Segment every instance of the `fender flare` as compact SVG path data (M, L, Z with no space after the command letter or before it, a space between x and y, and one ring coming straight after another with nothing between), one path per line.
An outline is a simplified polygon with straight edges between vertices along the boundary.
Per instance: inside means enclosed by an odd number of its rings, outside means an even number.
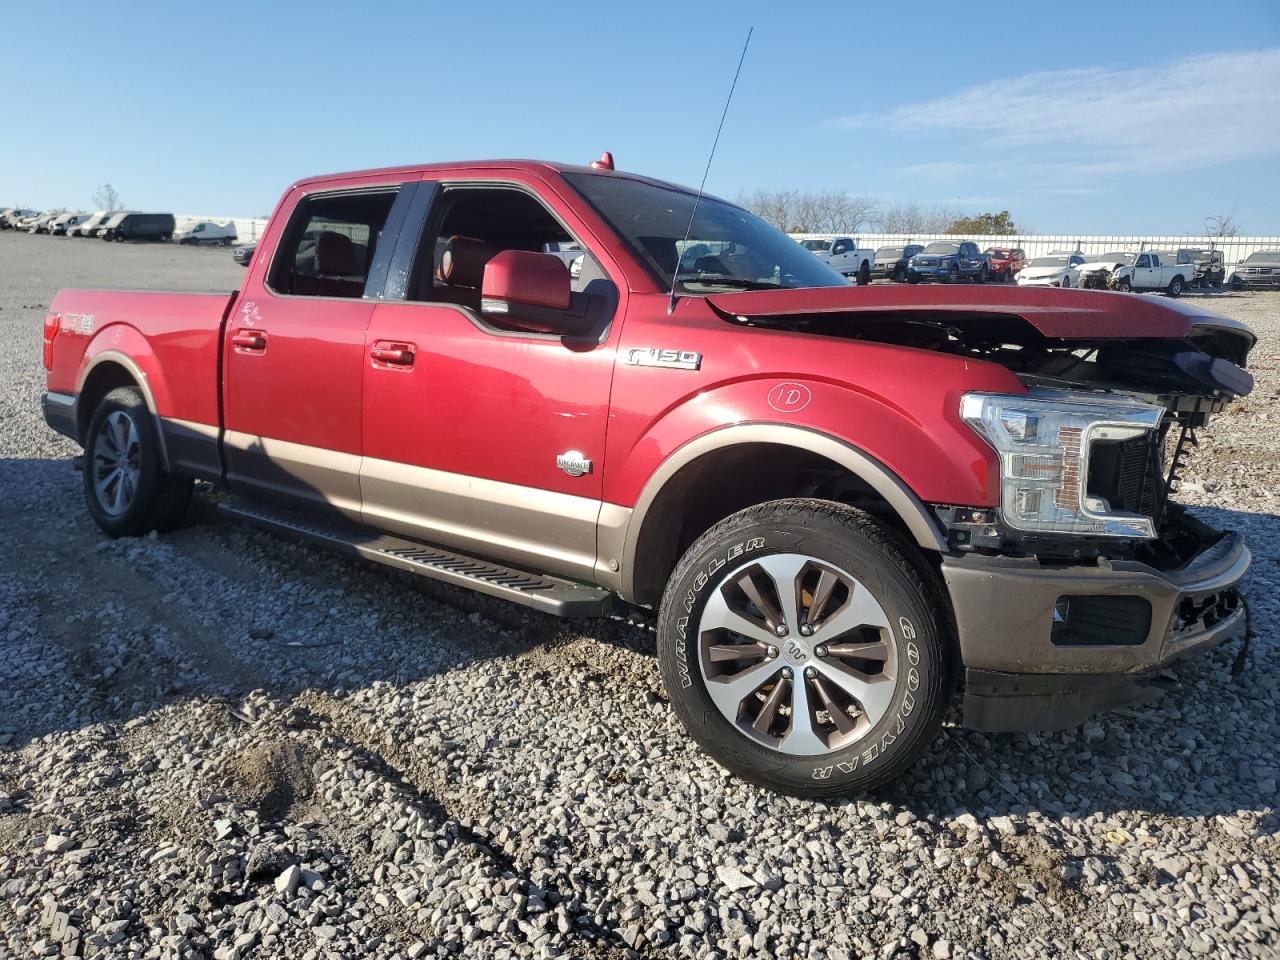
M147 375L130 356L115 350L104 350L94 356L81 372L76 385L75 395L78 408L84 386L94 370L105 363L113 363L125 369L133 379L141 393L153 421L157 438L161 463L166 471L170 470L170 462L166 445L162 419L158 413ZM87 414L92 417L92 410ZM81 438L82 444L86 438Z
M686 466L705 455L741 444L764 443L787 446L823 456L848 470L882 496L907 527L917 544L924 549L945 553L950 549L939 525L926 506L906 484L880 461L859 448L821 432L798 426L772 423L746 423L723 426L702 434L682 445L662 462L647 480L628 517L621 550L620 593L625 598L634 597L637 551L647 513L667 483Z

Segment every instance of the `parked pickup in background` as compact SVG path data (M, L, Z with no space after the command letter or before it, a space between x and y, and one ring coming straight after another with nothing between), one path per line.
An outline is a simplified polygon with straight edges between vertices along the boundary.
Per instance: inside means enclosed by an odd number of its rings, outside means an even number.
M970 279L983 284L989 278L990 266L988 257L980 252L975 242L936 241L927 245L908 261L907 279L911 284L927 280L956 283L964 279Z
M1195 264L1190 262L1179 263L1171 262L1169 254L1152 251L1139 253L1132 265L1121 266L1113 272L1112 284L1117 290L1128 291L1162 290L1172 297L1179 297L1185 289L1190 287L1195 274Z
M907 270L910 259L924 248L922 244L908 244L904 246L887 246L878 248L875 252L875 258L871 273L871 279L889 279L899 283L905 282L907 278Z
M1232 274L1231 285L1234 289L1259 288L1280 288L1280 250L1256 251L1236 267Z
M876 253L875 249L858 247L856 238L846 237L835 237L831 238L812 238L801 241L802 246L841 275L854 280L861 286L870 282Z
M659 663L672 706L693 738L726 768L770 788L808 796L861 791L899 775L933 740L957 685L963 722L983 730L1072 728L1097 709L1152 697L1169 662L1240 636L1247 620L1239 587L1251 554L1237 533L1219 531L1166 497L1197 430L1253 385L1244 365L1256 338L1246 326L1192 305L1099 292L965 286L856 288L785 235L723 201L672 185L615 170L603 160L592 168L519 161L404 167L305 179L286 190L234 295L62 289L44 318L45 420L81 445L87 511L110 537L168 531L180 522L198 478L218 487L223 513L305 541L563 616L598 616L633 605L653 610Z
M992 247L983 252L988 259L990 274L989 279L998 282L1014 282L1016 276L1026 264L1026 258L1024 250L1020 248L1002 247Z

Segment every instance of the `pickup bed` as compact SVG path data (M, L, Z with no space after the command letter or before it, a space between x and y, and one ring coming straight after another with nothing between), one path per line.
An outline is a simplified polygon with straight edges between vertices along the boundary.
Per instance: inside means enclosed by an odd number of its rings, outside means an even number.
M855 287L782 233L723 201L689 190L615 170L606 159L588 167L517 161L405 167L301 180L287 190L233 295L61 290L44 320L45 419L84 447L84 486L89 514L112 537L165 531L180 523L196 478L216 484L224 513L303 540L565 616L600 616L627 605L654 610L660 667L675 710L692 736L726 768L771 788L809 796L865 790L900 773L936 734L956 680L963 681L963 721L985 730L1071 727L1097 709L1150 697L1167 662L1240 635L1246 622L1239 586L1251 556L1238 535L1212 529L1167 498L1166 448L1176 469L1207 419L1253 385L1244 365L1255 338L1247 327L1188 305L1092 291L981 286Z

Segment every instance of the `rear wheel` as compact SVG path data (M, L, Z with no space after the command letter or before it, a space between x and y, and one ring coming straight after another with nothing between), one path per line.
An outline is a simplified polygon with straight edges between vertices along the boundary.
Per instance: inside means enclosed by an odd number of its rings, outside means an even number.
M857 273L857 285L867 285L871 282L870 269L869 265L865 261Z
M980 284L985 284L988 279L988 273L985 265L980 267L976 280Z
M820 500L780 500L749 508L717 524L689 548L668 583L658 619L659 662L673 706L689 733L715 760L738 775L769 788L805 797L862 792L898 776L922 751L939 729L949 683L944 604L936 577L904 541L859 510Z
M192 478L171 476L162 469L158 437L154 421L140 392L135 387L122 387L109 392L92 415L86 436L84 486L89 512L103 531L114 537L143 535L154 529L163 532L176 526L190 502L193 485Z
M1175 275L1171 280L1168 286L1167 291L1168 296L1176 298L1182 295L1184 288L1184 281L1181 275Z
M906 270L900 266L895 269L892 278L895 283L903 283L906 279Z

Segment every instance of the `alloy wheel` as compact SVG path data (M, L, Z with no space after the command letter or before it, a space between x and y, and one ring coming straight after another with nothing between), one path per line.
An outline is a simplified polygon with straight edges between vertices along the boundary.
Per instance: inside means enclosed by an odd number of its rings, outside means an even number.
M708 693L722 715L744 735L771 749L787 755L812 756L843 749L866 735L889 710L897 685L897 656L887 615L877 598L857 578L830 564L802 554L778 554L762 558L734 571L709 595L698 624L699 665Z
M118 516L128 510L137 495L141 471L139 436L137 428L130 416L122 410L116 410L104 418L94 439L91 467L94 493L99 505L108 515Z

